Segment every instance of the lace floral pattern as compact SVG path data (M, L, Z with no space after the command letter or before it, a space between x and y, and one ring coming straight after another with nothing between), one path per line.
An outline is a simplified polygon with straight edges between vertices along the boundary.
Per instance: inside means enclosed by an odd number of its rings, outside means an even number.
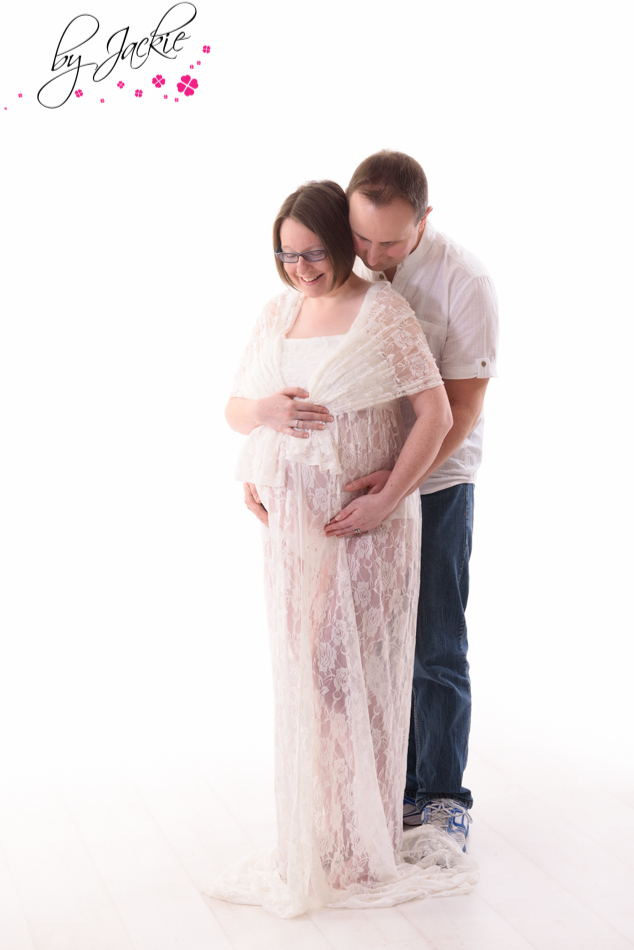
M261 316L238 373L234 394L256 399L290 385L303 385L313 402L325 404L334 416L324 436L315 430L305 441L258 428L241 460L238 476L252 475L269 516L269 529L263 528L265 573L275 695L277 851L255 853L227 870L208 892L227 901L261 904L280 917L292 917L315 905L354 907L389 906L416 897L463 892L476 880L473 862L433 827L403 831L402 812L420 565L420 507L417 494L409 495L387 521L360 536L327 539L322 528L354 496L344 490L350 480L373 471L393 467L405 440L397 399L442 383L419 325L403 299L386 284L372 285L356 322L346 337L283 341L302 300L290 291L273 300Z

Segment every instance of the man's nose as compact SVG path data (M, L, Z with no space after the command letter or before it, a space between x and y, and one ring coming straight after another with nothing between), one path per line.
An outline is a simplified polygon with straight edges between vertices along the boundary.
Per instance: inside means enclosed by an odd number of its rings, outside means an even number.
M380 258L380 249L372 247L367 252L368 265L372 268L372 264L377 262Z

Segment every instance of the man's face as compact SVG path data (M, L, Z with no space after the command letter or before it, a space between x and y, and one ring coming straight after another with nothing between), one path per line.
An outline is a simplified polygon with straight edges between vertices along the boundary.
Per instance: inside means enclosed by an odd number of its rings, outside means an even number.
M423 232L427 215L432 210L430 206L420 221L416 223L413 209L409 203L399 198L384 206L378 207L356 191L349 197L350 221L356 253L367 267L374 271L385 271L402 263L417 245Z

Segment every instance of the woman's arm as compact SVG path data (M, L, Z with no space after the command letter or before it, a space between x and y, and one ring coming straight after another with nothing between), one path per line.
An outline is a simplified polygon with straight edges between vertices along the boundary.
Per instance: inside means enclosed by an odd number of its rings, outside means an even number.
M328 536L344 536L358 530L365 531L375 527L383 521L421 481L424 473L429 469L452 425L452 414L444 386L437 386L408 397L418 418L405 443L393 470L381 491L359 497L346 506L324 529Z
M293 397L304 400L310 395L303 389L296 387L288 387L264 399L254 400L238 397L230 398L225 410L225 417L230 427L235 431L247 435L256 427L264 425L283 433L298 438L308 438L308 432L301 430L314 429L323 429L327 422L333 421L326 408L302 402L298 403Z
M240 397L230 397L225 410L225 417L231 429L247 436L257 426L265 425L296 438L308 438L307 429L324 429L326 423L334 420L325 407L296 402L293 398L306 399L309 394L301 388L289 387L265 399L253 400ZM250 483L244 483L245 504L264 525L268 526L268 515L257 493L256 486Z

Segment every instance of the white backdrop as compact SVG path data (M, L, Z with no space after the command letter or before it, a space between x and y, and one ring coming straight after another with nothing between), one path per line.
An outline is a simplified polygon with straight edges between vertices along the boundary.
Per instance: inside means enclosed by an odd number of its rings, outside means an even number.
M0 65L0 134L2 138L2 319L0 384L2 643L0 722L6 778L15 782L125 768L147 758L176 763L189 756L247 764L269 754L271 721L268 648L260 576L259 526L243 507L232 473L241 438L224 425L223 410L235 364L262 304L280 289L270 247L270 225L283 198L307 179L332 178L345 185L358 161L383 146L403 150L420 160L428 175L434 224L480 256L498 288L502 328L499 378L489 385L484 463L478 483L469 624L475 700L474 741L493 747L515 738L574 754L587 768L617 775L628 727L632 651L626 598L631 540L627 398L632 307L628 284L632 198L629 132L631 81L625 4L461 2L450 4L352 2L218 4L201 0L176 62L153 58L137 71L124 61L100 84L83 68L76 95L58 109L42 108L35 95L49 77L57 42L70 19L86 11L100 19L100 31L81 51L87 61L106 59L106 38L128 25L130 42L148 35L168 8L156 0L39 1L3 12L3 56ZM198 78L196 94L173 101L181 73ZM158 72L166 76L167 101L151 82Z

